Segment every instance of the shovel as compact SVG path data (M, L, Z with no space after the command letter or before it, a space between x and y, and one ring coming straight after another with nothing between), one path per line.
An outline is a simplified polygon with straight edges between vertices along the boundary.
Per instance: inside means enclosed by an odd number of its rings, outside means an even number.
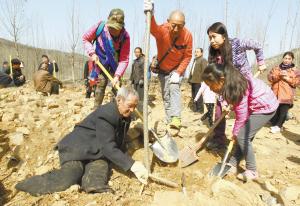
M223 178L229 170L230 170L231 166L226 165L226 161L233 147L233 142L235 141L230 141L230 143L227 149L223 158L222 163L217 163L210 172L209 175L210 178L219 177Z
M148 125L148 128L155 138L157 140L150 148L157 157L161 160L167 163L172 163L177 161L178 157L179 150L177 145L175 141L173 140L169 134L166 134L163 138L159 138L152 128ZM110 80L111 81L113 82L113 78L111 76L100 62L101 61L97 61L97 64ZM137 109L135 107L135 112L139 117L143 122L143 117ZM114 86L119 90L120 88L118 84Z
M181 166L184 167L185 167L191 164L197 160L198 160L199 156L196 153L196 152L202 145L206 140L207 138L211 133L214 129L225 116L226 114L227 113L223 112L222 116L219 118L209 130L196 145L192 148L188 146L186 147L182 150L179 153L178 159L182 160Z

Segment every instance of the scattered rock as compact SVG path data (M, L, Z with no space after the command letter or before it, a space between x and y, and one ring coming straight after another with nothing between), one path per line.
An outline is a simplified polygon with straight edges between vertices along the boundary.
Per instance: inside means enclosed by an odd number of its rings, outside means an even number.
M174 137L178 135L180 131L181 130L172 127L171 128L169 124L167 127L167 130L171 137Z
M179 134L178 135L183 138L191 138L192 136L192 135L189 130L185 129L186 128L181 128Z
M30 130L28 128L24 127L20 127L15 130L18 132L22 132L20 133L27 134L27 136L30 132Z
M59 201L55 202L52 206L68 206L69 205L68 201Z
M59 104L57 102L53 101L51 101L48 105L48 109L58 108L59 106Z
M293 187L289 187L285 188L285 189L282 193L282 195L288 199L288 200L293 201L297 200L300 193L300 189L299 187L291 186Z
M162 121L156 121L155 124L154 129L156 133L159 137L163 137L166 133L167 132L167 128L164 122Z
M16 118L17 117L16 113L12 112L7 112L3 114L2 119L3 122L14 121Z
M11 136L10 137L10 143L14 145L21 145L24 140L24 137L22 133L18 134L15 135Z
M41 175L46 173L47 172L52 170L53 168L53 166L47 165L43 165L37 168L35 168L35 175Z
M97 202L98 201L95 201L91 202L85 205L86 206L91 206L98 205Z
M78 192L79 191L81 187L80 186L76 184L77 185L73 185L67 190L70 192Z
M61 199L59 198L61 197L57 194L55 194L54 198L57 200Z
M278 189L275 188L270 182L271 181L264 181L266 182L262 185L264 189L268 190L270 192L278 193Z
M139 137L141 133L136 129L132 128L130 128L127 133L126 136L125 142L129 142Z

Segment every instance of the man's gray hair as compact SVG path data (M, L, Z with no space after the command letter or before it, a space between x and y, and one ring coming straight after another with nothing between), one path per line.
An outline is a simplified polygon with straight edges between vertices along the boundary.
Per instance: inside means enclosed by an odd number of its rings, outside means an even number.
M123 101L127 101L126 100L129 95L130 94L134 95L138 100L139 98L139 96L137 92L134 88L127 86L123 86L118 90L116 98L116 101L118 97L121 97Z

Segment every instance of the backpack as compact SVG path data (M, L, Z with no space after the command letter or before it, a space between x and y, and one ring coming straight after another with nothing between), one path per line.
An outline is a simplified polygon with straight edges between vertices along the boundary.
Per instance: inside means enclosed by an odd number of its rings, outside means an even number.
M95 42L102 32L105 24L105 21L102 21L99 25L96 32L96 37L93 41L92 44L96 43Z

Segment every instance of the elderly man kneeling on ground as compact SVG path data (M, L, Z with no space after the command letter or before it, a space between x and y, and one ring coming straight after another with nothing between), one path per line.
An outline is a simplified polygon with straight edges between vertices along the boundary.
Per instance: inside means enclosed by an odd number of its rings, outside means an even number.
M118 91L116 99L105 105L100 107L84 119L80 124L76 125L73 131L62 139L54 148L58 150L60 159L61 169L52 171L42 175L33 176L18 183L15 188L22 191L27 192L34 196L52 193L65 190L75 184L81 184L82 188L88 193L114 192L108 185L109 173L108 163L111 162L126 172L130 169L143 184L147 184L148 176L148 172L142 163L133 160L128 153L125 143L125 136L128 130L131 121L130 114L134 111L139 99L137 92L133 88L124 86Z

